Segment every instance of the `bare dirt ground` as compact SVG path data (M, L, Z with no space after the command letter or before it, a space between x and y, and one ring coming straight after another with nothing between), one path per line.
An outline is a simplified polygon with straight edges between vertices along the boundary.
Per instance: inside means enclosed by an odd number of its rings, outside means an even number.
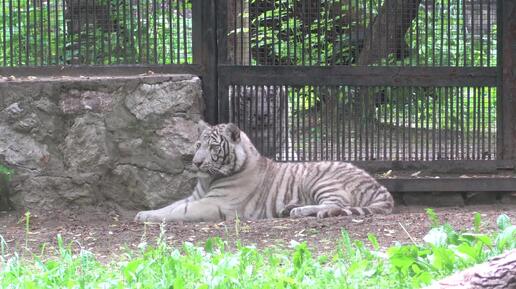
M254 245L260 248L275 246L280 247L288 247L292 240L299 242L306 241L316 254L331 252L338 246L342 230L347 230L352 239L367 241L368 232L376 235L382 248L399 243L420 242L429 229L430 223L425 213L425 208L400 206L390 215L363 217L341 217L319 220L315 218L258 220L254 221L232 221L213 223L172 223L164 226L164 237L172 246L179 246L185 241L202 245L207 238L218 237L228 241L229 247L234 246L236 240L245 245ZM143 240L154 245L162 229L159 224L145 225L132 222L132 212L123 216L101 209L96 210L61 212L32 212L28 231L23 212L0 212L0 234L5 240L9 248L9 253L26 251L26 243L31 253L40 254L45 247L45 255L55 254L56 237L59 233L74 250L82 248L92 251L100 260L108 261L128 249L136 249ZM446 222L461 230L471 230L474 212L479 212L482 217L484 229L488 231L496 230L496 217L503 213L508 215L516 222L516 205L486 205L484 206L468 206L460 208L439 208L435 209L442 222Z

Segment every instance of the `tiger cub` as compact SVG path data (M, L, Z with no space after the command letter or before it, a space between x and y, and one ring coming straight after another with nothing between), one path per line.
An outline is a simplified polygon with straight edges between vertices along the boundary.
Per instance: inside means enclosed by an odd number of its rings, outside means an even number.
M196 145L197 149L193 159L193 165L198 169L198 181L192 195L161 209L139 212L134 219L139 222L186 221L216 221L231 218L263 219L263 218L316 216L320 218L343 215L387 214L391 212L394 204L391 194L371 176L364 171L349 163L326 161L322 162L278 163L260 155L245 133L233 123L205 126Z

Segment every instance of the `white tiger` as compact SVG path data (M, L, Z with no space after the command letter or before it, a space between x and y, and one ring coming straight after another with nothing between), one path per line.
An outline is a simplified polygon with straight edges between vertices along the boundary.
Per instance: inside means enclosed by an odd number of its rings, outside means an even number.
M320 218L343 215L389 214L392 210L394 202L390 193L371 176L364 171L349 163L339 162L313 162L287 163L275 162L260 155L245 133L232 123L207 126L202 132L196 145L197 149L193 159L193 164L198 170L198 181L192 195L161 209L138 212L134 221L143 222L198 221L216 221L235 218L251 219L316 216Z

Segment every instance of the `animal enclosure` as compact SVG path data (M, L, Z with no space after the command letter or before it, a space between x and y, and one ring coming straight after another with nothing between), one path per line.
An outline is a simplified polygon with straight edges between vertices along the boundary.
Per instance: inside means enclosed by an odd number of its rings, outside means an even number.
M202 77L206 106L205 117L211 123L233 121L247 132L262 153L279 161L305 161L328 160L364 162L399 162L413 166L425 166L432 160L444 161L442 167L467 164L471 167L507 168L513 165L513 110L511 105L514 91L510 66L514 58L512 22L514 7L510 0L333 0L323 1L301 0L130 0L116 1L94 0L0 0L0 74L17 76L46 75L129 74L170 72L198 74Z

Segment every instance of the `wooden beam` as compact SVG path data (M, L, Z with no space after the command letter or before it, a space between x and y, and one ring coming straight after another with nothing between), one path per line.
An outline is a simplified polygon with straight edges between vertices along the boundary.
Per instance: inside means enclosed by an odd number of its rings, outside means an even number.
M354 161L353 164L372 173L381 173L390 170L397 171L414 172L419 171L428 172L434 174L455 174L459 175L466 174L490 174L492 175L502 171L513 171L515 168L515 162L511 160L435 160L433 161Z
M486 67L382 67L360 66L327 66L323 67L293 66L245 66L221 65L218 70L222 84L253 85L342 85L365 86L407 86L430 87L461 86L497 86L498 73L496 68Z
M516 189L516 178L512 177L489 177L484 178L389 178L378 178L378 181L386 187L391 192L472 192L491 192L495 193L500 192L514 192Z
M102 66L87 65L69 66L50 66L28 67L0 67L0 75L6 77L6 76L25 77L29 76L44 77L54 77L69 76L73 77L86 76L120 76L137 75L147 73L151 71L157 74L192 74L200 76L202 71L201 66L190 64L181 65L177 64L172 64L168 65L124 65Z

